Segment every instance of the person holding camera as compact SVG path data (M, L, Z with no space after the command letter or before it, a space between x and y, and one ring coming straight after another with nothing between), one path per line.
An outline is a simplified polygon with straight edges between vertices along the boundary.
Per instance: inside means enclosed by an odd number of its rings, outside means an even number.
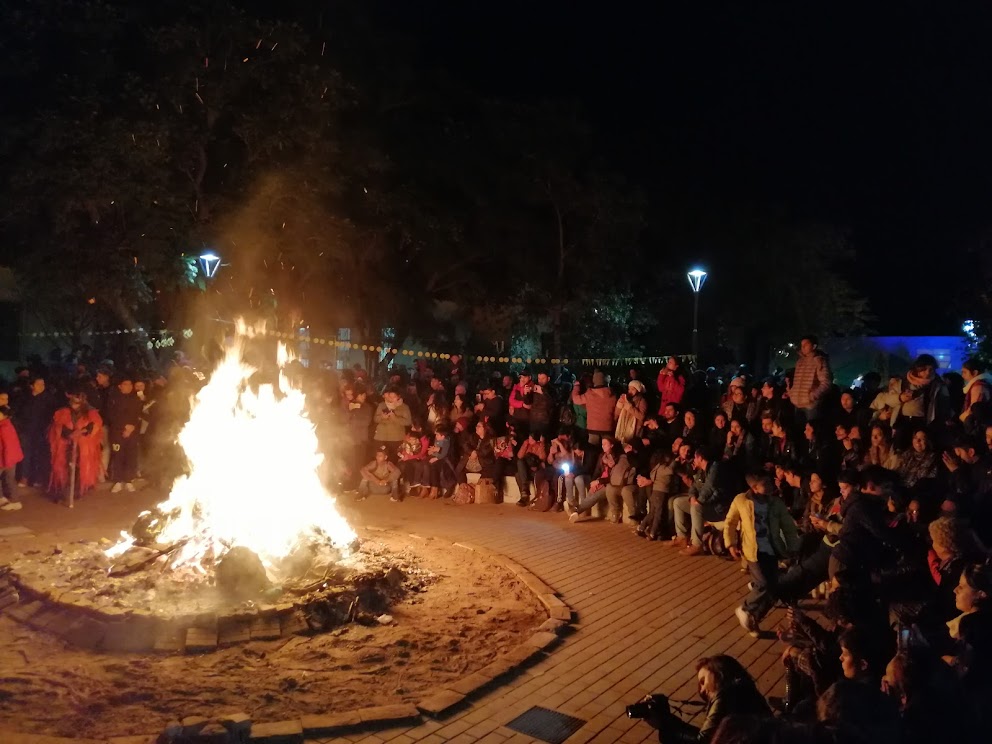
M658 740L664 744L687 744L691 742L710 742L721 722L732 716L749 716L757 718L770 718L772 714L767 702L758 690L753 679L744 667L735 658L725 655L701 658L696 664L698 692L707 708L703 724L698 727L686 722L673 712L668 698L662 694L650 695L638 703L627 708L628 717L642 719L658 730Z
M404 401L398 389L391 387L383 393L383 402L379 404L373 416L373 422L375 426L373 439L377 449L383 448L390 460L395 463L398 445L403 441L407 430L412 425L412 415L409 407Z

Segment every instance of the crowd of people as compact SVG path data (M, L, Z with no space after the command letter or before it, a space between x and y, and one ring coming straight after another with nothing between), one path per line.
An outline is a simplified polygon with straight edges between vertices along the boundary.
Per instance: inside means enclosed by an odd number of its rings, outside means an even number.
M560 512L575 524L597 517L630 527L633 535L691 556L714 554L738 560L751 579L736 615L744 631L758 638L764 618L776 606L788 608L787 627L779 629L789 684L778 721L860 728L889 741L968 740L990 722L980 702L992 699L992 568L986 546L992 542L992 379L978 360L969 360L959 374L940 371L934 357L922 354L905 374L885 380L867 373L855 389L835 386L828 357L813 337L806 337L794 369L755 379L743 365L725 383L715 369L689 372L673 357L648 384L635 369L616 382L598 370L577 379L562 368L468 380L457 357L442 371L421 363L411 374L396 370L382 388L381 398L362 374L341 379L343 429L349 431L352 459L341 468L343 487L363 499L378 493L398 501L411 496L459 499L473 472L502 494L508 480L515 479L521 508ZM826 600L823 622L803 612L800 602L812 597ZM728 710L726 699L707 717L706 737L712 736Z
M190 397L202 382L181 354L175 360L168 365L168 375L127 364L116 367L111 360L53 365L38 361L15 369L15 379L0 391L0 511L16 511L22 509L21 489L35 488L59 501L80 499L104 482L112 493L133 493L140 479L165 484L181 472L183 465L175 443L177 433L188 416Z
M615 380L599 369L577 376L560 366L511 375L478 368L470 375L458 355L436 367L420 358L412 370L392 366L375 378L359 367L338 373L299 369L326 459L323 474L329 488L357 498L472 500L477 488L491 487L501 499L508 483L515 483L521 508L562 514L572 524L597 519L629 527L631 535L690 557L713 555L738 561L750 580L736 614L743 631L757 637L772 608L787 607L787 622L778 629L788 684L775 725L813 726L890 741L966 740L991 723L983 701L992 700L992 570L986 545L992 545L992 378L978 360L968 360L959 374L939 370L935 358L921 354L906 373L883 380L869 372L852 388L838 387L815 337L805 337L794 368L755 378L744 365L725 377L714 369L690 371L674 356L648 378L635 368ZM132 490L139 474L166 483L183 469L174 444L200 380L188 367L176 363L167 376L80 366L67 376L25 368L0 397L0 466L3 510L18 509L17 488L36 485L60 497L72 486L79 497L104 480L116 492ZM753 681L729 662L709 660L700 670L700 690L709 707L703 730L681 735L734 742L733 731L767 729L770 707L752 694ZM810 597L826 600L821 619L802 609Z

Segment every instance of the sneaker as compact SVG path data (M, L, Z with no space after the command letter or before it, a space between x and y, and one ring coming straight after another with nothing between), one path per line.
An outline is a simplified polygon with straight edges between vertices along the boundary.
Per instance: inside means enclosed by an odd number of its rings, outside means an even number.
M704 554L704 548L700 545L691 545L680 551L682 555L690 557L698 556Z
M574 523L578 522L580 517L580 513L576 511L572 511L569 516L569 522Z
M741 626L751 637L755 638L759 637L758 624L754 616L745 610L743 606L740 606L735 609L735 614Z
M21 502L17 501L12 502L8 500L8 502L2 506L0 506L0 510L7 511L16 511L21 510L23 506Z
M390 499L391 502L400 502L400 498L396 496L391 496Z
M117 493L121 492L123 488L123 484L119 482L115 483L114 483L112 488L111 489L111 493Z
M575 508L567 501L563 503L565 513L570 517L576 512Z
M687 538L678 536L669 541L672 547L680 548L684 548L688 546L688 542Z
M25 480L23 479L18 482L18 487L23 488L27 487L29 483Z
M132 493L136 491L135 487L132 482L129 482L125 483L124 488L127 492Z
M4 507L5 506L10 503L11 503L10 500L5 497L1 496L0 497L0 508Z

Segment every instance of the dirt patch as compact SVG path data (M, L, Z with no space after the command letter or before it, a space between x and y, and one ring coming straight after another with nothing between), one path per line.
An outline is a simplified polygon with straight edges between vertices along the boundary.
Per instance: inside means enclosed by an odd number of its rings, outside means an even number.
M0 616L0 729L68 736L109 736L156 732L171 720L189 716L244 711L260 722L418 700L480 668L524 640L547 617L540 603L510 572L475 553L432 541L408 541L385 533L375 538L388 551L412 551L419 565L437 578L422 592L412 593L389 610L395 623L383 626L346 625L327 633L239 645L201 656L110 655L85 652Z

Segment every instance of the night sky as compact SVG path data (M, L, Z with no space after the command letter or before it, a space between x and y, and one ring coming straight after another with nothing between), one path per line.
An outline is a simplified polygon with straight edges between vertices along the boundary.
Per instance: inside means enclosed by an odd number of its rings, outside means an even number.
M642 186L654 204L665 204L687 226L723 219L727 213L769 208L791 219L827 222L848 231L858 254L849 276L870 299L878 333L954 332L969 308L977 250L989 226L988 207L992 202L992 51L992 16L988 6L969 12L933 3L863 4L849 11L832 4L763 8L748 2L726 10L640 8L640 4L515 3L453 3L380 3L379 13L417 38L422 60L481 92L533 100L545 98L576 100L595 124L600 146L608 161ZM698 256L717 272L720 258L702 245L686 245L687 262ZM648 227L662 243L666 227L653 223Z

